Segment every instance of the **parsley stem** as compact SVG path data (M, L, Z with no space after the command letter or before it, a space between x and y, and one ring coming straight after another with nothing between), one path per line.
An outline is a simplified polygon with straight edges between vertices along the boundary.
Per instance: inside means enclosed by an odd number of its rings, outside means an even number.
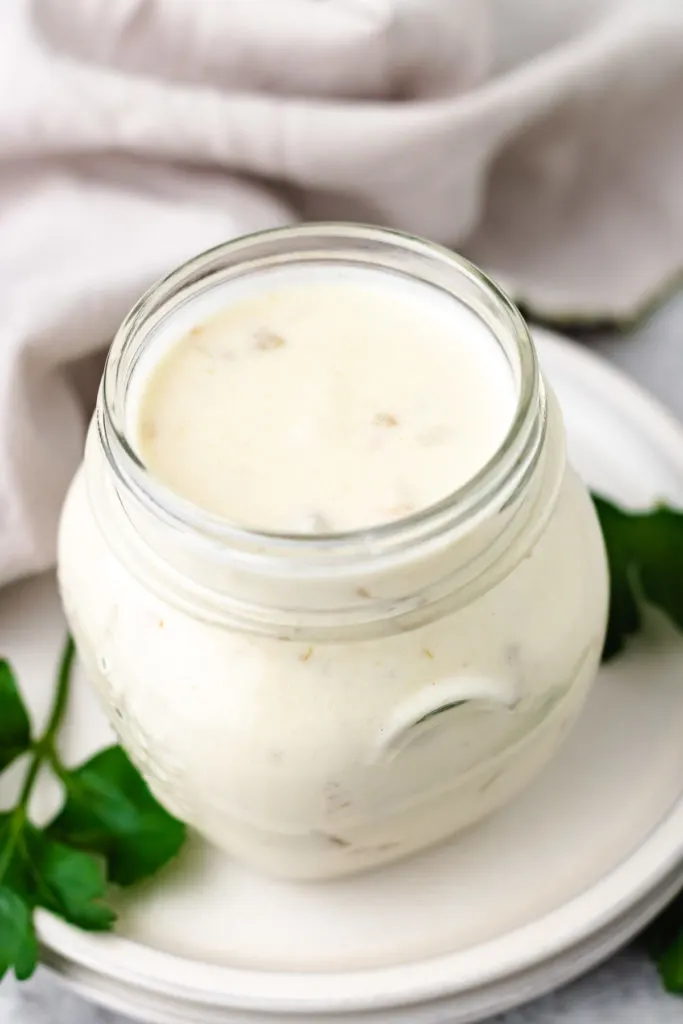
M76 651L73 639L69 634L66 640L61 657L58 674L57 689L50 717L44 735L43 740L49 744L50 750L53 746L55 738L60 727L66 710L70 691L72 669Z
M75 653L75 646L72 638L68 635L62 654L59 667L55 695L47 724L41 737L33 744L30 763L21 791L18 803L13 811L9 835L0 858L0 885L14 857L15 851L28 818L28 806L32 792L42 765L47 759L55 765L60 764L55 747L55 740L66 710L70 690L71 674Z
M19 836L24 825L25 821L25 812L23 808L17 808L13 813L11 821L9 834L0 859L0 885L4 884L4 878L13 859Z
M46 728L34 746L32 758L19 799L18 809L25 813L36 780L44 761L56 757L54 746L56 736L65 714L70 690L71 672L75 655L75 646L72 638L68 635L62 654L59 667L56 692Z

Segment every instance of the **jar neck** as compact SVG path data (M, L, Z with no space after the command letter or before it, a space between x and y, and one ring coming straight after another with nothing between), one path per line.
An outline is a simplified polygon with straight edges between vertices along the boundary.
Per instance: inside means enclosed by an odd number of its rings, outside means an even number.
M507 571L522 547L527 549L543 517L536 514L558 481L549 466L563 466L561 423L553 415L549 430L545 393L532 344L523 320L506 298L470 264L428 243L372 228L320 224L270 232L223 246L193 260L148 292L128 316L112 346L88 446L87 475L92 505L105 536L129 570L164 600L206 620L261 634L334 640L375 635L413 628L469 600ZM442 501L403 520L361 532L324 536L278 535L242 529L198 509L163 488L143 467L126 434L126 407L136 366L147 345L153 345L155 329L190 299L237 276L284 264L303 266L323 262L381 269L425 282L463 302L484 321L506 355L518 388L517 412L504 443L473 480Z

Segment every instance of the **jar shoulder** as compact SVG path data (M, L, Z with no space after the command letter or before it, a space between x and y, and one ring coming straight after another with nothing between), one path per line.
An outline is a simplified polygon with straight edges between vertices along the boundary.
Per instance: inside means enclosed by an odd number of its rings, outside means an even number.
M481 672L499 672L515 657L547 666L549 679L561 673L561 665L589 644L599 644L604 633L608 595L607 565L598 521L585 487L572 469L567 467L553 512L536 543L504 578L470 602L421 627L356 642L322 643L249 635L200 620L147 589L117 557L92 514L83 472L76 477L65 505L60 532L58 573L68 619L96 645L117 641L131 661L147 660L147 656L172 660L174 666L196 666L206 654L216 672L222 656L240 657L244 670L251 661L263 667L267 658L271 677L277 679L276 665L290 658L304 668L316 653L316 677L324 669L330 685L337 676L341 682L370 668L387 682L395 675L401 687L409 665L414 678L423 679L436 669L457 671L475 663Z

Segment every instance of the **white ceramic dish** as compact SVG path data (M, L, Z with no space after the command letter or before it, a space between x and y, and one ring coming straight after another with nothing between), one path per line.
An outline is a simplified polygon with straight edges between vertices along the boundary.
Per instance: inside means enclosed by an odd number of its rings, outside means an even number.
M91 970L50 950L45 952L44 960L74 991L114 1012L124 1014L144 1024L273 1024L278 1022L316 1024L471 1024L533 999L577 977L615 952L632 938L667 904L680 888L683 876L679 867L671 878L623 917L582 944L516 975L444 999L374 1011L339 1014L333 1012L311 1015L274 1015L202 1005L176 998L163 998L156 993L111 979L97 970Z
M683 837L683 641L657 619L648 638L638 640L628 655L606 668L575 732L545 775L508 808L459 839L381 872L323 885L297 886L263 880L199 845L164 877L122 906L119 936L99 937L83 934L44 914L40 924L45 960L85 995L151 1024L229 1024L284 1021L425 1024L474 1020L530 998L583 971L629 938L664 904L681 881ZM576 346L538 331L542 359L565 413L573 458L591 485L630 504L648 504L661 497L683 505L683 431L660 407L612 369ZM0 636L38 708L48 692L63 627L52 580L43 577L0 594ZM78 760L107 740L107 729L86 686L77 686L67 738L69 753Z

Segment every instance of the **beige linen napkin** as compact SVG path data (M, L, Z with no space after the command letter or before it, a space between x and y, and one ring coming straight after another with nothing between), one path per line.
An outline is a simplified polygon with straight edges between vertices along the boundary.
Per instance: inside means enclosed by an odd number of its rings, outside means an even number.
M683 5L677 0L1 0L0 16L0 583L51 564L60 504L80 456L84 427L82 360L105 347L128 306L153 279L194 252L235 235L301 218L356 219L400 227L459 248L497 275L516 295L545 313L628 316L683 265Z

